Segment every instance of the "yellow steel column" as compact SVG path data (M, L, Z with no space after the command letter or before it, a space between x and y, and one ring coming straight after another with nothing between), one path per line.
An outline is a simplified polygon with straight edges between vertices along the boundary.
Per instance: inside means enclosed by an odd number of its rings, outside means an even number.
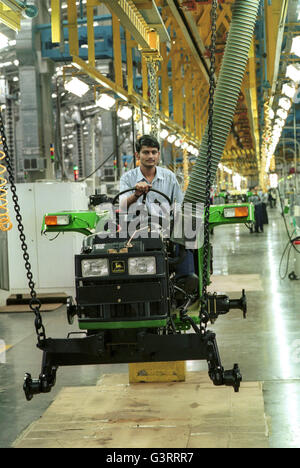
M185 74L184 78L185 88L185 95L186 117L186 128L188 132L193 133L194 133L193 116L193 102L194 100L192 82L192 76L191 63L187 63L185 67Z
M95 67L95 46L94 25L94 12L95 0L87 0L87 21L88 43L88 60L90 65L94 67Z
M113 12L112 17L113 39L114 61L115 81L118 86L123 86L122 65L121 45L120 30L120 23L118 18Z
M142 57L142 77L143 95L143 99L147 102L149 101L148 90L149 90L148 81L148 68L146 59L143 54Z
M249 89L251 104L252 123L254 144L257 156L258 169L260 169L260 154L259 143L260 139L259 130L259 119L258 115L257 94L256 69L256 63L255 44L253 39L249 54Z
M52 38L52 42L55 43L60 43L61 41L61 9L60 0L51 0L51 20Z
M132 52L132 44L131 35L126 29L126 46L127 66L127 73L128 93L130 95L132 95L134 90L133 81L133 73Z
M162 110L163 114L167 117L169 117L169 87L168 66L168 57L166 43L161 43L161 52L163 60L162 59L161 66L161 73L160 71L161 79L161 90Z
M78 28L77 17L77 11L76 0L67 0L68 12L68 19L69 39L70 55L73 56L78 56L79 54Z
M174 121L182 127L183 125L183 104L182 83L182 79L181 60L180 51L178 50L172 57L172 76L173 98L173 103Z
M270 5L266 1L265 10L265 15L267 35L267 57L268 75L268 79L271 85L273 81L274 70L276 54L276 47L277 41L278 29L281 13L282 4L282 0L272 0L272 4Z

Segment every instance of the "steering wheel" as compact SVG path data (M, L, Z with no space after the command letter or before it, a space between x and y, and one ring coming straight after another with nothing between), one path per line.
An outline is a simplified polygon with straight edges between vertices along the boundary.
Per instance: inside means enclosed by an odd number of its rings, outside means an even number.
M150 191L152 191L160 195L165 198L168 202L171 207L172 203L169 197L163 193L155 189L151 188L150 188L148 192L143 194L143 205L145 205L146 199L147 196ZM131 192L135 190L135 187L123 191L116 195L112 202L112 205L115 205L116 201L118 200L120 196L126 193ZM151 217L151 216L147 208L148 214L148 218L150 221ZM162 220L160 219L159 225L161 229L162 227ZM140 222L136 227L137 229L140 228Z
M147 195L150 191L152 191L164 197L168 202L171 207L172 203L169 197L163 193L155 189L151 188L150 188L148 192L143 194L143 202L145 205L145 202ZM135 191L135 187L128 189L117 194L114 198L112 202L112 205L115 205L116 202L119 198L122 195L129 192Z

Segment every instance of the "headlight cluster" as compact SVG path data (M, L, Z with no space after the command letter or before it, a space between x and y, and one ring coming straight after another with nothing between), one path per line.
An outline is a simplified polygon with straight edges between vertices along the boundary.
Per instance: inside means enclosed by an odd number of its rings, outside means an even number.
M156 257L136 257L128 259L128 275L151 275L156 274ZM82 273L82 277L102 277L110 275L109 264L108 259L94 259L86 259L82 260L81 265Z

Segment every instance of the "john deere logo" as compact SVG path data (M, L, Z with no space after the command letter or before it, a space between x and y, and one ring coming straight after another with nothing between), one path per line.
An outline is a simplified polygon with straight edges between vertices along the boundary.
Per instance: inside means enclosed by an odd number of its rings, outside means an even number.
M115 273L125 273L125 262L123 261L113 261L112 264L112 272Z

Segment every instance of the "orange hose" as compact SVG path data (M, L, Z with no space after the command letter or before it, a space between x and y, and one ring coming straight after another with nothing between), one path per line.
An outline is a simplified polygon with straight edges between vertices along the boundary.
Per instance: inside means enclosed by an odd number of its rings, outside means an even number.
M1 149L0 151L0 231L8 231L12 229L12 224L9 216L7 196L7 191L6 186L8 181L3 177L6 171L6 168L1 162L5 158L5 154ZM0 139L0 145L2 142Z

